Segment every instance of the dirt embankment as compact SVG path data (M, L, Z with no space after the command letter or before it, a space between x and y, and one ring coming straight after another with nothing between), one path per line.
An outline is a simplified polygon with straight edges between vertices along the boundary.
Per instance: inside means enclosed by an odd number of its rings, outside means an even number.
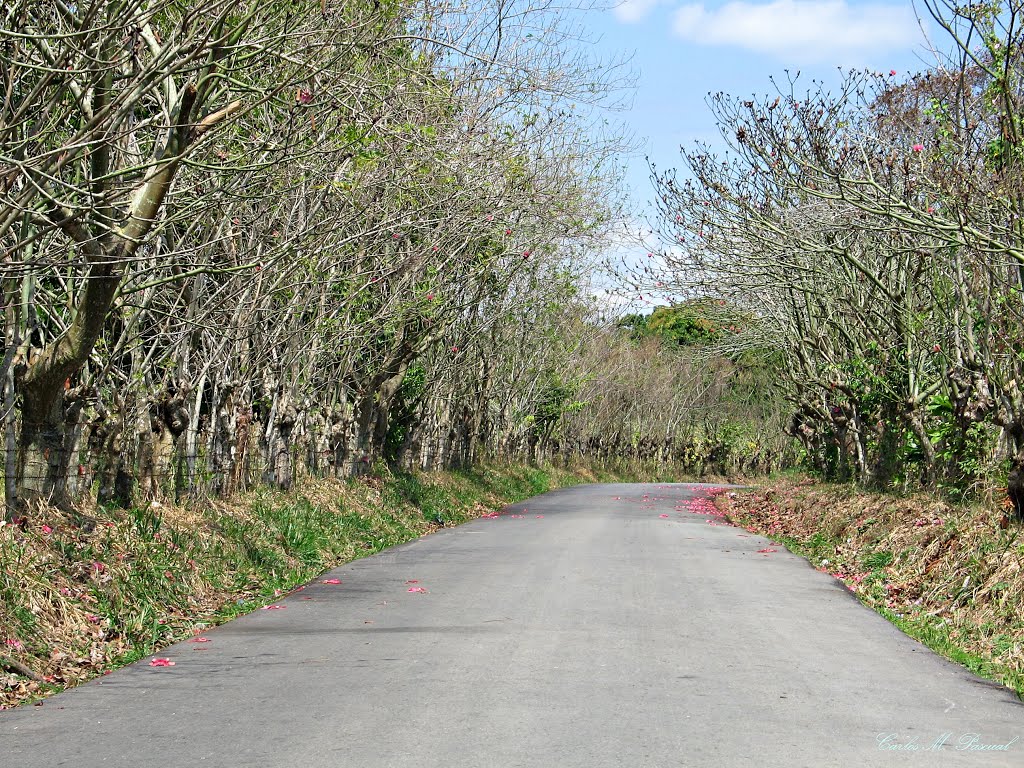
M1001 509L953 506L929 495L902 497L866 493L847 486L823 484L810 479L788 478L761 483L755 490L720 495L717 502L730 521L784 543L819 569L843 581L862 601L886 615L906 631L934 649L985 676L1024 692L1024 526L1010 521Z

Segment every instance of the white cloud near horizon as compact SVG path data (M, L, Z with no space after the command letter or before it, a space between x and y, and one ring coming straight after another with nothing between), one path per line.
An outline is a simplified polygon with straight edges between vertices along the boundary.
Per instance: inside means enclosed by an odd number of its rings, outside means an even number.
M735 0L718 7L709 8L703 2L684 5L675 10L672 29L675 35L686 41L709 46L730 46L791 59L795 64L811 60L833 59L838 65L862 65L861 56L888 50L909 48L922 40L916 16L910 3L890 4L873 3L852 5L846 0L773 0L767 3ZM631 0L640 3L652 0Z

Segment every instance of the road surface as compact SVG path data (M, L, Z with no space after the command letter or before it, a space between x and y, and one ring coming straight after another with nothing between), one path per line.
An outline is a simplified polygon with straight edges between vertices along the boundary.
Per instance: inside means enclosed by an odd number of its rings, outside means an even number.
M687 485L593 485L551 492L484 518L340 567L280 602L281 609L259 610L205 634L210 642L177 644L159 653L175 666L151 667L148 659L37 705L0 713L0 765L21 768L72 766L275 768L562 768L950 766L1024 766L1024 706L1009 692L941 659L862 606L839 582L812 569L804 560L713 517L700 499L707 487Z

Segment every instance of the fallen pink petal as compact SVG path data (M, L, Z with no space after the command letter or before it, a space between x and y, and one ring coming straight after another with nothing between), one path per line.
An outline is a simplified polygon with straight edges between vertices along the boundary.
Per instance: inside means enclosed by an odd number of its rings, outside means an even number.
M174 666L176 663L168 658L154 658L149 664L149 666L154 667L167 667Z
M335 585L341 583L341 579L334 578L330 579L325 579L320 582L324 584L330 584Z
M210 639L206 637L195 637L191 638L190 642L197 643L206 643L210 642Z
M420 587L410 587L407 591L411 593L425 593L428 591L424 588Z
M270 605L262 607L261 610L276 610L285 609L285 605L275 604L274 605Z

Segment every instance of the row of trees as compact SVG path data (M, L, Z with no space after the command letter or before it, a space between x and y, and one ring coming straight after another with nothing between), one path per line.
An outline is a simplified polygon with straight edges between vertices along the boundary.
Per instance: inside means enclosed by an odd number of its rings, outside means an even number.
M956 55L927 72L902 81L893 73L850 73L839 92L797 92L793 83L766 100L714 96L710 101L730 151L724 159L701 147L683 154L688 174L655 173L667 275L657 276L675 290L719 300L719 323L732 329L716 342L727 355L756 350L779 357L775 377L793 411L788 431L801 442L807 461L826 473L882 488L919 483L967 492L1002 481L1019 512L1024 506L1024 303L1024 120L1024 6L1016 0L966 5L927 0L924 6L952 40Z
M286 485L302 470L347 475L383 457L427 465L476 457L484 440L523 421L522 403L492 424L489 404L509 391L528 391L560 357L546 345L577 304L566 264L583 258L613 216L619 134L593 131L598 108L613 106L620 70L583 57L563 8L541 2L411 3L316 0L83 0L13 0L0 14L0 238L5 347L1 366L6 508L37 498L60 500L94 490L104 500L196 490L224 492L263 479Z

